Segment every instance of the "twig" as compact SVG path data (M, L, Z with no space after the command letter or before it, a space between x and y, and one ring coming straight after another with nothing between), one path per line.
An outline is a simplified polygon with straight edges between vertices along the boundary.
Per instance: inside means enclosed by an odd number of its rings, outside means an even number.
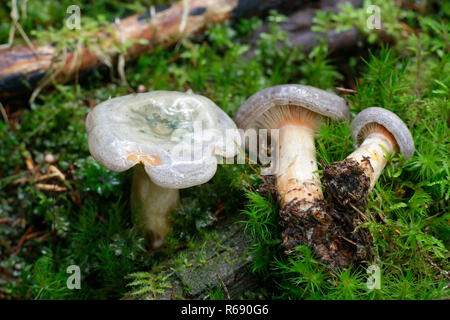
M0 218L0 224L5 223L13 222L14 220L14 219L7 217L3 218Z
M14 41L15 32L16 26L14 22L14 20L18 20L19 17L17 7L16 0L12 0L11 3L11 11L10 15L13 21L12 23L9 31L8 42L5 44L0 45L0 50L5 49L9 49L12 45Z
M442 214L442 212L439 212L434 215L428 217L423 220L427 221L430 220Z
M57 58L58 57L54 57L51 61L50 67L49 68L45 76L41 79L36 87L33 91L31 95L29 100L29 104L32 104L43 88L53 80L62 70L62 68L54 68L55 62ZM63 58L62 63L63 67L66 63L67 57L67 50L65 47L63 50Z
M247 172L248 171L244 170L244 173L249 186L251 192L253 192L253 191L249 178L247 174Z
M34 182L44 181L52 178L57 176L53 174L47 174L34 179ZM26 182L30 180L28 179L30 178L24 177L17 179L12 182L13 185Z
M68 188L66 187L62 187L57 185L47 184L43 184L39 183L35 185L37 188L45 191L51 191L60 192L67 191Z
M261 176L253 166L251 165L250 160L246 155L244 155L245 159L252 170L255 172L258 177L262 177Z
M228 290L227 287L221 278L219 274L220 273L216 273L216 275L221 285L221 286L224 290L227 295L228 300L231 300L231 298Z
M417 241L417 240L415 241L420 253L427 261L429 263L441 273L438 275L442 275L445 277L450 280L450 275L448 275L448 271L446 271L442 269L425 254L422 249L420 245Z
M37 240L41 241L47 237L48 237L48 234L45 234L45 231L41 231L31 232L33 228L33 226L30 226L22 236L21 239L20 239L16 249L16 253L18 253L23 245L23 243L27 240L40 236Z
M355 246L357 246L357 244L344 236L341 236L341 238L342 238L348 242L354 245Z
M29 226L25 232L20 239L16 248L15 253L19 253L20 249L21 248L23 244L26 239L26 236L32 231L33 227L34 226Z
M353 193L349 192L346 193L354 200L357 201L358 199Z
M384 223L386 223L385 218L382 214L381 212L377 211L377 213L383 222Z
M340 87L336 87L336 91L337 90L344 93L351 94L355 94L357 91L356 90Z
M0 111L2 114L2 116L6 124L9 124L9 121L6 111L1 102L0 103Z
M50 235L50 233L44 233L43 235L36 239L38 242L39 242L49 237Z
M12 19L12 22L9 33L8 42L7 44L0 45L0 49L9 49L12 45L14 41L15 30L17 29L25 41L27 45L39 61L40 59L39 55L34 46L25 32L19 22L19 15L17 7L17 0L11 0L11 11L10 15ZM21 6L22 12L26 19L27 14L26 7L26 2L28 1L23 1Z
M54 178L58 178L59 179L65 184L67 188L71 189L71 187L66 181L66 179L64 175L57 167L53 165L49 165L49 169L50 173L42 175L36 175L34 172L34 164L33 164L31 159L27 159L26 161L28 170L31 172L32 176L31 177L33 178L30 182L30 177L20 177L12 182L13 185L26 182L35 183L47 180ZM42 183L40 186L43 187ZM44 189L45 191L45 186ZM54 190L57 191L59 190Z
M61 181L65 181L66 179L64 175L57 167L53 165L49 165L49 171L53 174L57 176Z
M359 214L362 216L365 221L369 221L368 217L364 214L357 208L351 203L349 202L348 204Z
M134 93L134 90L129 84L126 78L125 69L125 56L124 51L126 52L123 47L125 43L125 38L119 18L116 18L115 23L117 26L119 33L119 39L121 47L120 48L120 52L118 56L118 65L117 63L118 73L120 78L122 82L130 93Z
M35 169L34 163L32 158L25 158L25 162L27 169L30 173L34 173L34 169Z
M214 216L218 216L224 209L225 208L223 204L221 202L218 207L214 212L213 214Z
M14 21L14 23L16 27L19 31L22 37L25 41L27 45L39 61L40 59L40 57L34 46L29 38L18 21Z

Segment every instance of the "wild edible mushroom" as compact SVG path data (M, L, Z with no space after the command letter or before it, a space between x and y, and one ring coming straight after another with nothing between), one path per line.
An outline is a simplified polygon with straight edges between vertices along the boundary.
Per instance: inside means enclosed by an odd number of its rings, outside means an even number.
M409 130L403 121L394 113L388 110L377 107L372 107L366 109L359 113L351 123L352 139L357 143L362 142L357 149L353 152L344 160L333 164L324 168L324 184L329 192L340 204L345 205L349 203L353 206L360 206L365 204L365 199L374 186L376 182L387 163L388 155L398 148L406 160L413 155L415 149L413 139Z
M299 244L311 240L299 241L297 234L302 232L311 239L311 235L305 234L310 227L298 227L310 216L314 216L318 219L324 219L325 212L320 180L317 173L318 167L316 161L314 135L322 120L327 117L336 120L345 120L349 118L349 111L345 100L335 94L309 86L293 84L286 84L263 89L252 96L239 108L235 117L235 121L239 128L246 130L251 129L279 129L278 156L278 170L275 174L277 195L282 208L280 215L284 229L283 234L283 245L289 251Z
M227 158L235 156L240 142L239 136L225 134L229 130L238 130L228 115L209 99L200 95L170 91L151 91L151 92L128 95L108 100L95 107L88 115L86 121L89 149L93 157L101 164L110 170L121 172L135 166L131 194L131 208L138 211L133 222L142 229L154 248L164 244L164 240L170 227L169 214L179 203L179 189L186 188L205 183L214 176L218 164L216 155Z

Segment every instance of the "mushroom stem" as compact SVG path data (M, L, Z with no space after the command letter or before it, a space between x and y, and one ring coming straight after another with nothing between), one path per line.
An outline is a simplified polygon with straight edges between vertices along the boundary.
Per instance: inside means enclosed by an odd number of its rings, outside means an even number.
M279 139L279 170L276 176L278 194L283 205L287 205L294 200L305 200L312 202L323 198L319 177L316 171L318 170L314 140L314 130L311 126L303 125L288 124L280 126Z
M180 201L179 190L175 189L164 188L157 185L148 177L143 165L139 164L133 168L133 177L131 195L131 209L135 214L134 219L134 224L144 232L144 234L154 248L161 247L165 242L165 238L170 228L169 213L177 207Z
M395 140L389 132L383 128L378 127L370 132L366 137L360 147L348 156L347 159L352 159L356 161L367 176L369 177L370 181L369 191L373 188L376 182L387 162L387 158L388 154L394 151L396 144Z

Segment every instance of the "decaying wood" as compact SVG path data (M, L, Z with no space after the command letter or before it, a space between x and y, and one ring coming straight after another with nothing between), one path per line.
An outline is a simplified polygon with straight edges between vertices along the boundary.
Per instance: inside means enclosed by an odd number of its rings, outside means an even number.
M7 50L0 51L0 98L15 96L38 86L46 74L50 74L52 79L60 83L71 80L80 72L104 64L106 60L110 60L119 56L118 47L129 40L147 40L146 44L135 42L130 46L122 57L127 61L147 52L156 45L169 46L184 37L197 33L205 28L208 24L218 23L231 18L238 18L244 15L248 16L260 13L272 8L283 6L291 9L297 7L303 1L285 0L190 0L185 2L181 1L173 5L149 11L143 15L136 14L116 22L100 31L97 36L90 39L88 45L69 52L60 52L56 46L52 44L41 46L33 43L34 50L29 46L14 46ZM51 81L46 81L45 85L51 85Z
M156 296L149 296L148 298L165 300L186 298L191 299L204 299L218 288L222 290L223 296L238 299L247 293L252 292L258 288L259 280L250 270L251 258L250 253L251 239L243 230L243 224L237 222L240 217L230 217L219 223L213 231L218 237L212 237L207 240L201 240L191 249L185 249L167 262L164 266L168 274L173 273L166 282L167 287L163 293ZM179 260L185 261L181 267Z
M311 31L313 20L318 10L326 12L335 11L339 11L339 5L343 3L351 3L353 7L357 8L361 6L361 0L322 0L317 2L314 6L308 7L294 12L288 16L288 20L280 23L281 29L285 31L289 37L289 41L293 47L301 47L303 52L307 53L311 51L315 46L320 45L324 39L331 54L338 56L343 56L352 54L357 47L358 43L361 39L359 32L354 28L344 31L338 32L334 30L330 30L327 32L317 32ZM260 34L269 32L269 26L266 24L256 30L249 41L252 47L245 55L247 59L254 55Z

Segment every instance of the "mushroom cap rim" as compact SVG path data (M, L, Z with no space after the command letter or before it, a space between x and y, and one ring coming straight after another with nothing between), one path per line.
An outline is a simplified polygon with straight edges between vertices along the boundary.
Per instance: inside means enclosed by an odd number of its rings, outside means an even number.
M393 112L383 108L377 107L371 107L365 109L356 115L350 125L352 139L359 147L359 142L361 130L367 125L371 123L376 123L382 126L393 135L399 148L401 153L404 155L405 159L410 159L413 155L415 150L414 141L410 131L401 118Z
M259 91L254 94L241 105L235 116L235 121L238 127L244 129L250 128L253 123L260 115L274 107L281 105L297 105L311 111L330 118L334 120L350 120L350 114L346 99L340 97L335 94L312 86L296 84L283 84L266 88Z
M165 150L157 145L148 145L132 141L128 142L122 139L107 120L111 119L108 115L108 108L114 108L124 104L133 103L134 99L149 97L154 98L153 94L164 94L164 93L189 96L199 101L217 123L222 129L236 129L234 122L228 117L224 111L208 98L197 94L163 90L153 91L111 98L100 103L87 115L85 125L88 136L88 145L92 157L103 166L113 171L122 172L130 169L140 163L144 166L148 177L156 184L165 188L181 189L205 183L213 177L217 169L217 155L214 141L203 146L213 149L211 155L192 161L172 162L171 157L171 151ZM142 156L155 157L162 163L156 165L151 165L139 162L135 162L128 159L127 147ZM223 154L224 158L230 156ZM189 179L183 178L189 175Z

